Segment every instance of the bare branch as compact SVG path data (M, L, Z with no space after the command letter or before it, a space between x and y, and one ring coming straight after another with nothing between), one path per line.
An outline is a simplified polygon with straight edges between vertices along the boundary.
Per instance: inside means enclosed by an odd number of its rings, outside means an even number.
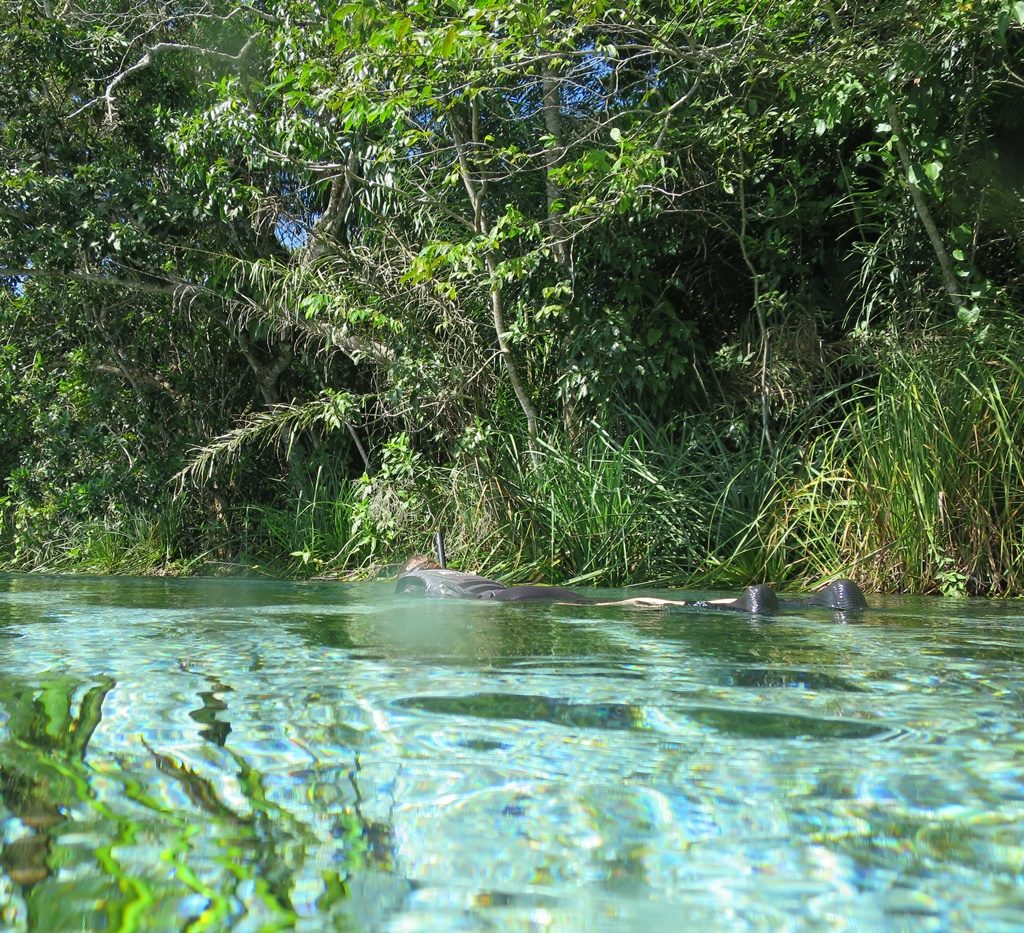
M102 102L106 104L108 123L113 124L116 112L114 94L117 87L131 75L148 67L152 64L155 56L167 51L189 52L213 59L235 62L241 61L248 53L254 41L254 36L250 36L237 54L232 54L188 44L164 42L157 43L148 49L137 62L119 73L108 83L104 93L83 105L69 115L67 119L72 119Z

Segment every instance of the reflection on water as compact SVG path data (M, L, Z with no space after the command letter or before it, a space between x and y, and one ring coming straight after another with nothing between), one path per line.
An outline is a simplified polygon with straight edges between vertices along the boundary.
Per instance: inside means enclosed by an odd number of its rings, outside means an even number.
M714 929L1020 929L1024 924L1024 701L1022 606L1006 603L892 600L857 619L795 613L758 621L719 612L623 612L608 608L418 602L391 596L388 587L217 580L122 580L0 576L0 928L17 930L506 929L677 929L705 924Z

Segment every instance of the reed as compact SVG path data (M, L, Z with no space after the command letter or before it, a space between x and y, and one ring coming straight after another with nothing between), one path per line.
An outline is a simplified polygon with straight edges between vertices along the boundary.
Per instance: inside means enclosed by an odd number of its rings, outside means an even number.
M959 334L936 333L909 345L894 339L875 349L877 372L874 386L855 395L840 408L839 426L808 444L804 472L779 493L779 512L765 539L766 548L777 553L804 578L820 577L830 570L856 575L872 588L883 591L936 592L948 595L1019 593L1024 585L1024 475L1021 453L1024 436L1024 341L1009 323L982 343Z

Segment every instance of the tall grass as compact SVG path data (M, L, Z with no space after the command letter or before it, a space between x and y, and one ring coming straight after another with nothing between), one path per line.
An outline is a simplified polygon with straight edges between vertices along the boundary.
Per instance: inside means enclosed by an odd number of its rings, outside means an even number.
M613 586L643 583L744 582L763 576L763 565L752 549L761 545L748 533L764 495L774 483L773 468L756 447L732 451L703 421L694 420L661 432L642 426L621 441L597 429L580 446L556 441L542 442L534 460L510 436L496 435L486 448L442 466L428 465L405 448L375 476L354 481L321 473L311 494L295 497L289 507L246 506L237 537L237 561L288 575L371 573L397 563L415 551L430 551L435 530L445 531L451 563L508 578L551 582L573 580Z
M763 499L774 481L773 466L755 445L734 450L702 419L694 419L660 431L641 425L621 441L597 429L581 445L550 441L539 444L536 460L527 457L511 438L499 439L482 455L433 471L422 499L427 506L412 536L420 550L429 547L432 529L441 528L449 534L449 553L463 565L522 580L556 581L575 580L614 586L647 583L745 582L762 575L763 567L748 533Z
M235 562L244 565L259 566L271 572L299 576L329 572L357 573L368 567L375 552L373 532L360 534L358 485L344 477L337 477L320 470L310 493L297 495L286 507L243 505L235 547Z
M437 526L458 529L454 551L478 566L527 578L547 580L584 579L609 585L670 580L695 573L703 561L707 513L700 515L710 490L701 487L703 477L689 469L687 460L650 447L642 435L631 435L619 444L603 432L596 432L579 449L553 443L542 443L535 466L511 443L492 454L489 466L500 465L488 480L477 463L452 470L445 495L435 497Z
M185 526L184 510L179 502L169 498L150 510L128 509L101 519L85 520L67 520L54 515L47 521L36 515L30 519L7 516L1 524L18 526L18 533L7 532L0 556L0 567L7 569L28 569L37 571L80 572L139 575L167 572L187 573L198 563L197 555L182 554L182 543L190 537Z
M877 383L842 406L838 428L812 441L807 452L805 476L797 477L780 495L780 512L764 544L784 555L803 577L816 576L829 567L845 567L877 590L965 594L1021 593L1024 588L1024 459L1024 338L1010 325L982 343L957 335L935 335L910 345L894 340L877 349Z

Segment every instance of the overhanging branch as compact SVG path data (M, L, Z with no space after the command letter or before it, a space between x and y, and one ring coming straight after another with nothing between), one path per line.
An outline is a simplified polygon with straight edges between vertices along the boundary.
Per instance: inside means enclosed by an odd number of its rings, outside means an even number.
M28 268L0 267L0 277L65 279L110 287L127 288L143 293L175 296L209 294L216 294L209 289L190 283L157 282L101 275L92 273L71 271Z
M117 87L129 76L148 67L153 63L155 56L167 51L189 52L209 58L237 63L249 53L255 38L251 35L237 54L232 54L213 49L183 43L159 42L150 47L139 60L115 76L107 85L103 94L87 102L69 115L67 119L72 119L102 102L106 103L108 122L113 124L115 116L115 104L114 93Z

